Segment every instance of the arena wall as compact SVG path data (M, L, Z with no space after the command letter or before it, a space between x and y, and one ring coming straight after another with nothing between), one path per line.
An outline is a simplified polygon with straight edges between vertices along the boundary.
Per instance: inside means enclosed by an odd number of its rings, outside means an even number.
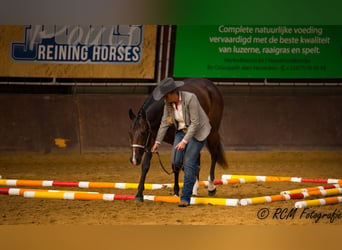
M35 151L44 153L74 151L82 153L87 152L114 152L118 150L129 150L128 130L130 125L128 114L129 107L137 112L146 97L144 94L75 94L67 95L45 94L0 94L0 151ZM251 95L245 94L239 95L224 93L225 109L221 129L221 136L226 149L240 150L281 149L313 149L340 148L342 144L342 95Z

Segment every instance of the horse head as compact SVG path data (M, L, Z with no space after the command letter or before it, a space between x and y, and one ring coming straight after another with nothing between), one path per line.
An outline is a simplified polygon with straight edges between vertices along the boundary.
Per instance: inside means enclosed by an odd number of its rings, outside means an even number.
M129 116L133 123L130 129L129 134L131 146L132 151L131 152L130 162L134 165L139 165L141 162L144 152L148 151L151 141L151 130L149 121L147 119L146 112L144 109L140 109L140 110L136 116L130 108L129 112Z

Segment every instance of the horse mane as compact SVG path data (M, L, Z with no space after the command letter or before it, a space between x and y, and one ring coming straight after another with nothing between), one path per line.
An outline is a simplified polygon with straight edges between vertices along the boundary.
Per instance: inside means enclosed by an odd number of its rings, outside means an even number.
M142 111L145 111L146 112L148 107L154 102L156 101L153 99L153 95L151 94L150 94L141 107L138 113L139 114L141 114Z

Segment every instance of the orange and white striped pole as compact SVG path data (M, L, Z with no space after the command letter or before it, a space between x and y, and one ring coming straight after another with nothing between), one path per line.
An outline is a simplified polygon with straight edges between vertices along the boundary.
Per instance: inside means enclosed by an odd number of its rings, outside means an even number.
M88 188L104 188L127 189L137 189L139 184L137 183L132 183L110 182L101 182L79 181L64 181L42 180L31 180L9 179L0 179L0 186L11 186L22 187L26 186L37 187L65 187ZM144 185L146 190L154 190L166 188L173 188L175 184L171 183L159 184L155 184L145 183ZM232 180L214 180L214 185L223 185L239 183L243 182L243 180L234 179ZM199 181L199 186L208 186L210 182L206 181ZM183 183L179 183L179 187L181 188L183 187Z
M280 194L285 194L298 193L302 192L319 191L329 189L339 188L342 187L338 184L329 184L331 185L318 186L305 188L297 189L288 190L280 192Z
M265 176L245 175L231 175L225 174L227 175L222 175L221 179L224 180L240 179L244 179L245 183L252 182L295 182L302 183L306 182L311 183L318 183L337 184L342 184L342 179L337 179L329 178L325 179L321 178L312 178L294 177L274 176Z
M320 206L337 204L342 203L342 196L337 196L335 197L330 197L317 199L304 201L299 201L295 203L295 208L303 208L316 206Z
M282 194L276 195L257 197L241 199L240 204L244 206L254 204L259 204L272 202L276 201L280 201L294 199L304 199L308 197L316 195L329 196L337 195L342 193L342 188L335 188L333 189L319 190L304 192L286 194Z
M21 195L27 198L57 199L72 200L104 200L108 201L121 200L134 200L136 195L110 194L106 194L95 192L66 191L54 190L27 189L15 188L0 188L0 194L17 195ZM227 206L238 206L238 199L212 198L192 197L190 204L205 204ZM144 200L154 201L158 201L172 203L180 203L180 198L176 196L164 196L144 195Z
M36 180L4 179L0 179L0 186L14 186L18 187L22 186L41 187L66 187L89 188L105 188L128 189L137 189L139 183L130 183L108 182L100 182L78 181L64 181L42 180ZM145 183L145 189L149 190L153 190L165 188L171 186L171 184L151 184Z

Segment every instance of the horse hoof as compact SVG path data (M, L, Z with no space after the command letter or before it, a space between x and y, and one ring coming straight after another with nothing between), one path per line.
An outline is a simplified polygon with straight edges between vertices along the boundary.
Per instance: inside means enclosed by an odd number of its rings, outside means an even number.
M144 202L144 201L143 197L137 197L137 195L135 198L135 202Z
M215 196L216 194L216 188L212 190L208 190L208 195L211 196Z

